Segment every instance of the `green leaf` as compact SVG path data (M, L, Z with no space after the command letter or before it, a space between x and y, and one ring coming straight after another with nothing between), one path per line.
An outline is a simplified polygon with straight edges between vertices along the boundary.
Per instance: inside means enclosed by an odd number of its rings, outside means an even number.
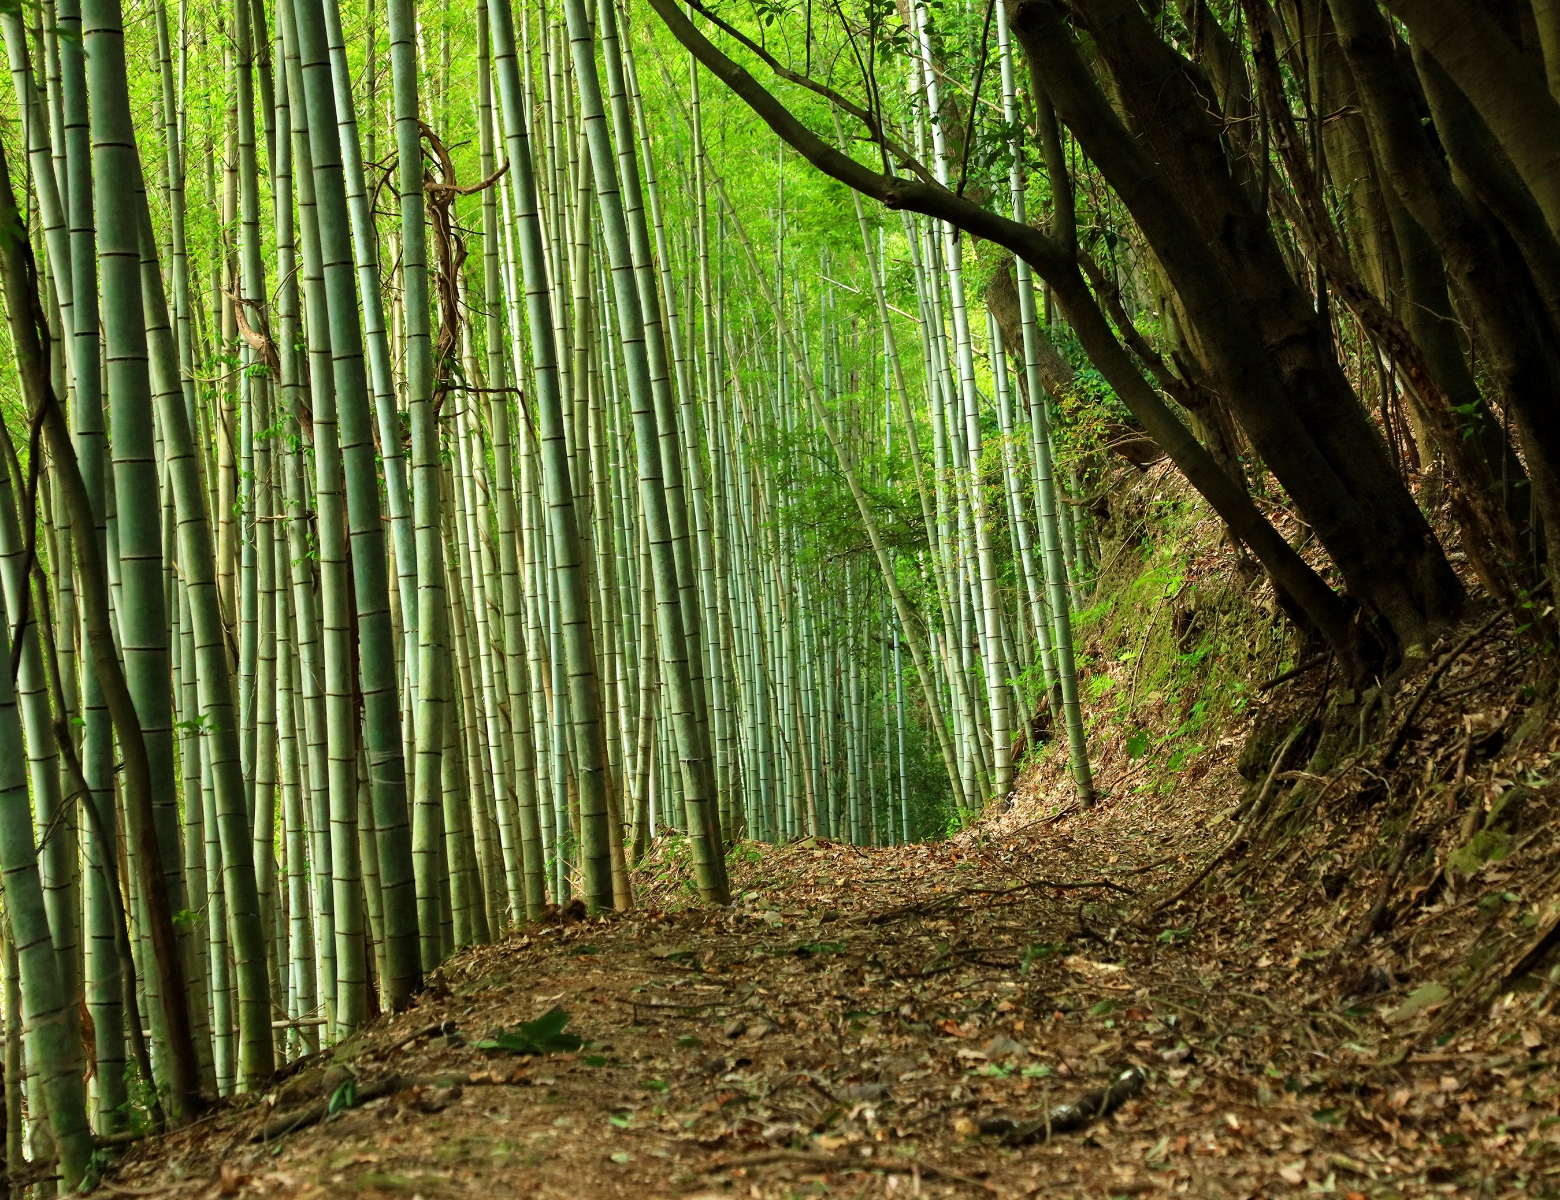
M1149 750L1149 739L1146 733L1138 730L1128 737L1125 743L1125 748L1129 757L1135 760L1142 757Z
M849 948L846 943L832 942L799 943L791 953L801 957L824 954L834 954L846 952Z
M327 1108L328 1114L334 1114L347 1110L355 1104L356 1092L355 1080L347 1079L333 1091L328 1101Z
M1395 1023L1434 1009L1444 1004L1451 996L1451 989L1439 982L1431 981L1417 987L1399 1007L1386 1018L1388 1022Z
M1068 953L1072 948L1068 943L1040 943L1030 945L1026 950L1020 964L1019 971L1021 975L1027 974L1034 964L1056 955Z
M501 1032L497 1037L476 1043L476 1048L486 1050L501 1050L518 1054L572 1053L579 1050L584 1044L583 1038L562 1032L572 1016L560 1007L556 1006L535 1020L521 1024L517 1030Z

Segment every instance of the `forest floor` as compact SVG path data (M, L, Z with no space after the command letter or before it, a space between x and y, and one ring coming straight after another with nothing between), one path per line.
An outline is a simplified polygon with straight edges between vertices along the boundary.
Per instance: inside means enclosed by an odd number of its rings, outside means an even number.
M1236 742L1225 738L1189 786L1170 792L1115 787L1089 812L1062 810L1038 777L1011 810L941 843L870 851L814 840L733 853L734 904L720 911L698 906L676 852L642 869L639 911L591 920L564 914L451 960L410 1012L384 1017L266 1094L229 1101L190 1128L134 1146L108 1170L113 1193L170 1196L556 1197L1189 1196L1252 1197L1321 1192L1357 1200L1434 1194L1560 1196L1560 1021L1549 1013L1549 989L1500 977L1554 941L1555 828L1543 788L1527 792L1540 819L1504 856L1420 890L1393 930L1354 950L1349 937L1378 895L1393 841L1344 797L1302 842L1307 870L1269 861L1256 890L1233 862L1211 885L1137 925L1133 919L1189 882L1229 836ZM1401 769L1421 781L1462 752L1456 780L1499 796L1524 762L1471 748L1474 725L1435 719L1433 701ZM557 1007L584 1046L542 1055L481 1046L508 1030L515 1047L550 1030L519 1028ZM1498 646L1446 674L1477 670L1492 688L1510 690ZM1110 1112L1076 1130L1076 1103L1121 1080ZM1495 1003L1463 1004L1470 972L1501 984ZM1547 764L1557 727L1546 721L1527 749ZM1357 868L1323 869L1348 845ZM344 1110L279 1133L328 1106Z

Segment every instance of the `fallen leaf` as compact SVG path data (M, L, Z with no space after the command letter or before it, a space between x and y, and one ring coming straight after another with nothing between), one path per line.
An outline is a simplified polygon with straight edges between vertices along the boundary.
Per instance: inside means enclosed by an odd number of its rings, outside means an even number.
M1451 989L1439 982L1428 982L1415 989L1400 1006L1386 1018L1389 1022L1396 1023L1406 1020L1416 1015L1434 1010L1444 1004L1451 996Z

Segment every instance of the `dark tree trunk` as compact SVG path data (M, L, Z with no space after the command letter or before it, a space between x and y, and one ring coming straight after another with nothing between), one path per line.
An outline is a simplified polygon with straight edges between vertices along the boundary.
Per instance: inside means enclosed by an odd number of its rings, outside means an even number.
M1349 590L1378 621L1378 636L1390 654L1425 655L1433 638L1461 610L1461 587L1333 355L1330 328L1289 272L1264 215L1228 171L1221 123L1191 65L1164 44L1132 0L1103 0L1073 9L1133 118L1139 137L1122 126L1077 52L1071 32L1050 0L1016 0L1012 23L1035 74L1079 142L1123 200L1152 247L1210 356L1206 367L1245 431L1340 568Z
M1498 235L1457 187L1418 119L1410 78L1393 52L1391 30L1372 0L1330 0L1343 48L1354 73L1377 155L1408 213L1435 243L1481 335L1482 349L1508 412L1515 417L1529 464L1535 502L1550 537L1560 536L1560 501L1551 464L1560 463L1560 413L1552 399L1560 389L1560 348L1529 275L1509 242ZM1489 487L1499 487L1505 466L1503 438L1492 414L1482 404L1470 415L1470 431L1487 448Z

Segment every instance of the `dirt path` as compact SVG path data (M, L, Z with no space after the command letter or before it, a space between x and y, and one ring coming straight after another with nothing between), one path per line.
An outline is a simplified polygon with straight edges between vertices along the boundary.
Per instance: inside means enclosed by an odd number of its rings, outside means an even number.
M1317 1190L1371 1199L1435 1193L1554 1196L1560 1158L1552 1053L1560 1034L1546 1015L1481 1024L1477 1036L1408 1054L1436 1005L1389 975L1383 994L1360 999L1344 967L1305 948L1312 926L1217 896L1200 925L1133 932L1127 920L1145 894L1187 877L1195 861L1176 852L1181 838L1207 842L1191 823L1160 833L1151 822L1093 814L993 838L991 832L936 846L864 852L825 843L749 852L735 874L742 898L723 912L672 904L684 892L675 863L646 880L656 911L540 927L456 959L413 1011L381 1020L265 1097L236 1101L193 1128L135 1148L110 1172L109 1187L167 1195L668 1197L933 1196L1279 1195ZM1140 1093L1082 1131L1045 1137L1045 1113L1097 1090L1135 1066L1146 1081ZM559 1007L585 1045L576 1052L526 1056L479 1045ZM330 1094L341 1102L355 1105L286 1135L266 1137ZM1019 1135L981 1132L1003 1117Z

